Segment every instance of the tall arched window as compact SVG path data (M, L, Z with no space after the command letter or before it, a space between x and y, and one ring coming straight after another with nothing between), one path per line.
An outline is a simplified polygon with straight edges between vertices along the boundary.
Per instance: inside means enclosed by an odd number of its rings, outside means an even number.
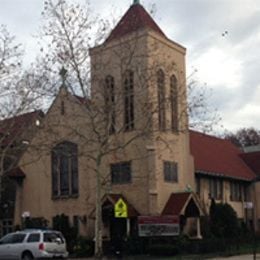
M124 80L124 122L125 130L129 131L134 129L134 75L133 71L126 71L125 77Z
M157 73L157 79L158 97L158 118L159 130L165 130L166 128L166 116L165 111L166 113L165 106L165 76L163 71L161 70L160 69Z
M110 75L106 77L105 82L105 111L107 123L107 128L110 134L113 134L115 131L116 116L115 103L115 89L114 78Z
M78 194L78 152L77 145L71 142L65 141L55 146L52 150L52 193L53 197L67 196L76 195Z
M170 97L171 115L171 127L173 131L178 131L178 84L177 79L175 75L172 75L170 79Z

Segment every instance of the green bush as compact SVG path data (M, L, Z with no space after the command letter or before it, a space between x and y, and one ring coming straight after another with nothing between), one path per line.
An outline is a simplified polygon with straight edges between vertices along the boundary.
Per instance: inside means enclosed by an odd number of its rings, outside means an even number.
M138 237L131 237L127 239L127 240L124 244L124 252L129 255L143 254L146 253L146 245L147 243L145 239L142 239Z
M210 226L212 234L216 237L221 238L235 238L239 235L240 231L240 227L236 212L235 211L228 203L222 204L223 203L216 204L213 199L210 209Z
M178 246L177 245L163 244L156 244L148 247L148 252L150 255L157 256L172 256L176 255L180 253L180 250Z
M73 249L73 254L77 257L89 257L94 255L94 244L93 240L89 239L85 237L79 237L76 241L76 242Z
M69 217L64 214L60 214L62 215L56 215L53 219L53 229L60 231L64 236L67 242L67 247L69 252L72 253L73 253L73 249L77 240L77 235L78 237L77 231L75 227L71 227L69 220Z
M43 217L33 218L27 217L29 218L25 218L23 222L23 227L26 229L30 228L34 228L38 229L47 228L48 224L48 221Z

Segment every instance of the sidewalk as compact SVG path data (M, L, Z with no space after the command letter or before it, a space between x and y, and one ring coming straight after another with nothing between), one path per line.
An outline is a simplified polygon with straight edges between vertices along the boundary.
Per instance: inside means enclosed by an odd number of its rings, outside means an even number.
M219 257L211 258L211 260L222 260L226 259L227 260L252 260L254 259L253 254L250 254L246 255L242 255L227 257ZM257 260L260 260L260 254L257 254L256 257Z
M191 258L187 257L165 257L161 258L159 257L141 256L127 256L129 257L124 257L120 259L123 260L149 260L147 259L154 260L161 260L159 259L166 260L172 260L176 259L183 260L187 259L191 260ZM222 257L206 258L209 260L252 260L254 259L253 254L248 254L246 255L242 255L227 257ZM93 257L89 257L91 258L70 258L67 260L97 260ZM120 258L107 257L103 257L103 260L119 260ZM256 259L256 260L260 260L260 254L257 254ZM207 259L205 258L196 258L197 260L200 259Z

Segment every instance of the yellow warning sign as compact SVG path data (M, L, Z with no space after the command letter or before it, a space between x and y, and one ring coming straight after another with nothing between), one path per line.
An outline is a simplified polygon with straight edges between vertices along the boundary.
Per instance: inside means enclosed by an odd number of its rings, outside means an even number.
M128 216L128 212L126 203L124 202L122 198L121 198L115 203L114 210L116 219L117 218L127 218Z

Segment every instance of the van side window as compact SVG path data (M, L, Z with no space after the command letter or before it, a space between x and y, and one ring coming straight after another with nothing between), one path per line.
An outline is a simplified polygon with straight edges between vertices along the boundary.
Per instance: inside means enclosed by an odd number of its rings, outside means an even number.
M37 242L41 241L40 240L40 234L38 233L32 233L34 234L30 234L27 240L28 243Z
M12 244L17 243L22 243L26 235L27 234L14 234L12 237L12 241L11 242Z

